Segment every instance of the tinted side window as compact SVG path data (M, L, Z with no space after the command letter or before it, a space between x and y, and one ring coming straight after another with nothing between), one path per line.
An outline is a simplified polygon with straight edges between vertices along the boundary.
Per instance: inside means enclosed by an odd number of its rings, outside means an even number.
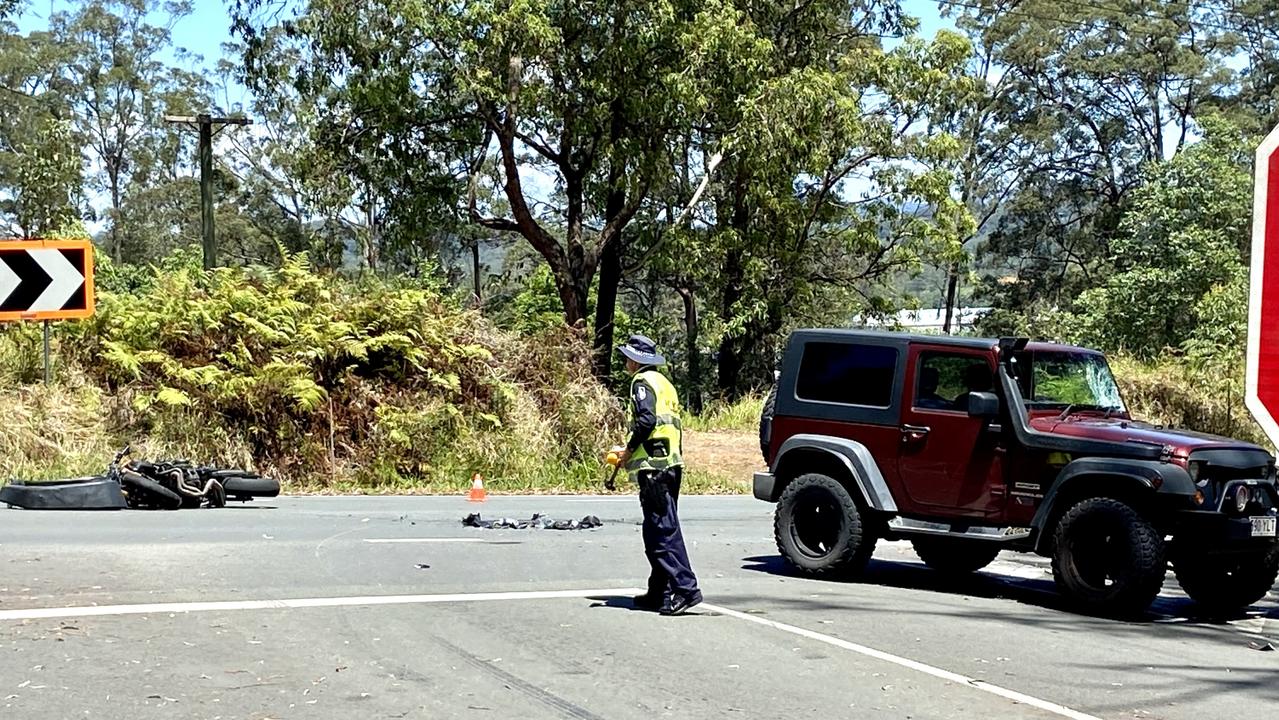
M872 407L889 407L891 403L894 379L897 362L897 350L892 347L838 343L808 343L804 349L797 381L796 395L801 399Z
M993 389L993 376L985 359L971 354L950 354L930 352L921 354L913 406L921 409L966 411L968 392L989 391Z

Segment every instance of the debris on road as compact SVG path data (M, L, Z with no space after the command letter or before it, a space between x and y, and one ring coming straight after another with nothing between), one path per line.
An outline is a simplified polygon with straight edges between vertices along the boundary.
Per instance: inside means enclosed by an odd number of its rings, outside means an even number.
M431 566L428 564L422 563L418 563L414 565L418 569L430 569Z
M580 520L553 520L540 514L534 514L530 520L524 521L519 521L509 518L500 518L496 520L483 520L479 513L471 513L461 520L464 526L486 529L541 529L564 530L592 529L603 526L602 520L593 515L587 515Z
M1257 642L1249 642L1249 648L1256 650L1266 652L1274 651L1275 649L1274 644L1267 642L1263 643Z

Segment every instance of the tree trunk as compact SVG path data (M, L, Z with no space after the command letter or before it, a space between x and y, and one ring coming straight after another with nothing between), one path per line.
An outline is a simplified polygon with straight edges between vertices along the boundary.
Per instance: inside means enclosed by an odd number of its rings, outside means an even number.
M480 239L476 238L473 243L471 248L472 252L472 266L474 293L474 303L476 307L481 306L483 301L482 296L481 268L480 255Z
M702 382L702 360L698 341L699 321L696 304L696 296L690 288L682 287L678 291L683 300L687 364L687 382L684 393L687 408L694 414L699 414L703 411Z
M958 263L954 263L949 267L946 295L946 305L943 332L948 335L952 334L952 324L956 302L959 271L959 267Z
M370 186L366 183L366 222L368 230L368 240L366 250L366 262L371 273L376 274L378 268L380 240L378 230L375 204Z
M743 362L739 349L742 338L727 335L720 341L717 364L718 368L717 377L720 394L726 399L731 401L739 395ZM731 317L731 306L735 296L726 290L723 297L724 318Z
M123 253L123 242L120 236L121 209L121 197L119 185L118 170L113 169L109 174L109 181L111 186L112 208L111 239L110 243L112 259L118 263L124 262Z
M731 401L740 396L743 361L742 354L744 333L736 337L726 335L720 343L718 362L718 387L724 399ZM721 276L722 280L721 311L724 322L731 322L734 315L733 306L742 293L742 285L744 281L744 270L738 248L730 248L726 255ZM745 174L739 162L731 190L731 214L728 218L732 228L736 230L739 243L745 241L749 215L746 205Z
M583 329L588 315L588 293L589 279L582 281L574 276L567 265L552 265L551 269L559 297L564 310L564 319L566 324L572 327Z
M601 380L611 375L615 330L614 322L619 288L622 277L622 257L620 239L605 246L600 257L597 297L595 310L593 347L594 351L594 374Z
M618 292L622 277L623 236L620 227L614 237L603 238L598 263L599 278L595 311L593 347L593 370L597 379L604 380L611 374L612 362L612 348L615 336L615 318ZM625 210L626 195L622 183L624 168L615 161L610 163L608 181L609 192L605 202L604 227L610 226ZM623 99L619 96L611 102L610 139L615 142L620 140L625 133ZM621 25L621 7L615 9L613 21L615 29Z

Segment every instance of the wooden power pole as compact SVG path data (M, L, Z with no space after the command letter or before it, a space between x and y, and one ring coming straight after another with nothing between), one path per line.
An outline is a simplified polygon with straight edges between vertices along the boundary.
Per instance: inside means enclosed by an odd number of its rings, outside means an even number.
M209 271L217 265L217 249L214 225L214 206L212 182L212 140L216 132L228 125L249 125L253 121L243 118L214 117L208 114L201 114L196 116L164 116L167 122L194 127L198 130L198 156L200 167L201 211L201 221L204 268Z

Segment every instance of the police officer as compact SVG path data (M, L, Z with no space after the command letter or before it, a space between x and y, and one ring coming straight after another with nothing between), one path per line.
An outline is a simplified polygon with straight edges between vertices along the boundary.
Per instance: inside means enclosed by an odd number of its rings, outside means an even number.
M664 615L680 615L703 600L690 564L677 515L677 504L683 469L680 409L677 393L670 381L655 368L666 363L652 340L641 335L632 335L618 350L626 359L626 370L633 376L630 390L631 436L619 459L631 480L638 484L643 515L643 536L646 555L652 568L646 593L633 599L637 607L659 611Z

